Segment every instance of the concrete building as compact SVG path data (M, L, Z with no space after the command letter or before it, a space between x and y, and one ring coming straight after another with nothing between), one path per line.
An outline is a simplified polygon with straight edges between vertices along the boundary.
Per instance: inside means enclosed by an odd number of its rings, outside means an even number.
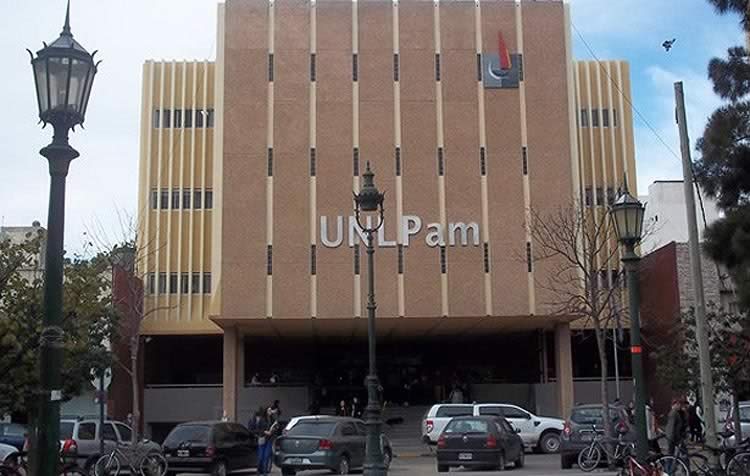
M620 93L631 94L627 62L575 63L571 54L569 8L560 1L360 1L229 0L219 6L216 62L146 61L143 73L139 214L148 307L156 310L147 320L145 418L155 433L178 421L223 415L244 421L258 405L280 397L291 414L305 412L312 401L325 405L360 392L366 367L365 253L359 231L352 221L352 196L369 161L380 189L387 191L385 225L377 240L376 275L380 372L388 401L426 404L445 398L452 382L469 383L471 398L515 401L543 413L567 414L574 401L596 400L598 384L590 339L571 338L571 316L552 312L555 296L538 283L555 270L553 262L533 262L529 221L531 210L544 214L580 199L603 213L625 177L636 184L631 111Z

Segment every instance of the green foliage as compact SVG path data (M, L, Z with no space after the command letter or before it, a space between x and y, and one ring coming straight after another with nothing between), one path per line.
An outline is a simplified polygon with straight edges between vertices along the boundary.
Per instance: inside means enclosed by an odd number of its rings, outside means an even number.
M741 15L742 17L741 23L746 30L748 30L750 26L750 16L748 13L748 0L708 0L720 14L732 13Z
M707 309L706 319L708 328L709 346L715 393L728 392L733 393L739 382L750 378L750 319L747 314L730 313L711 305ZM669 384L675 393L685 395L688 391L697 389L700 376L698 358L698 346L696 337L694 308L682 314L668 344L657 351L657 374L660 380Z
M33 413L34 396L39 384L39 343L42 326L42 307L43 285L41 273L26 273L23 269L32 266L39 251L40 241L35 240L22 244L13 244L8 241L0 241L0 276L7 276L0 283L0 414L13 412ZM99 256L92 259L75 258L66 262L63 305L64 316L63 327L65 334L63 376L63 398L71 398L90 385L90 372L93 367L102 368L110 365L112 357L105 344L113 339L117 323L117 316L110 298L110 271L106 260Z

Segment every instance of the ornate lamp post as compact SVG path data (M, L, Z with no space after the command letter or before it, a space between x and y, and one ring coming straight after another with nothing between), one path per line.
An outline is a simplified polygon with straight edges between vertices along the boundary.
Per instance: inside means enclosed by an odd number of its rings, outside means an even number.
M43 327L41 335L40 368L41 373L37 428L33 463L38 476L53 476L57 474L61 388L61 373L64 335L62 330L63 248L65 184L70 162L80 154L68 144L68 132L76 126L83 124L93 81L99 64L94 61L94 54L90 54L74 39L70 29L68 4L64 27L58 39L37 52L36 58L29 50L34 77L40 120L44 125L51 124L54 131L52 143L40 150L40 154L48 160L51 179L48 216L43 308Z
M626 270L629 296L629 310L631 322L631 354L636 396L635 407L635 417L637 435L636 453L638 461L643 462L647 461L648 451L646 409L646 393L642 357L640 320L639 315L640 297L638 271L640 257L635 251L635 246L641 239L645 207L640 201L629 193L626 186L625 191L612 206L610 212L612 216L618 240L625 249L622 259Z
M368 396L368 403L365 411L367 431L366 450L364 469L364 474L368 476L381 476L387 474L381 443L382 424L381 417L381 404L379 396L379 382L376 370L376 337L375 314L376 308L374 284L374 255L373 236L382 225L384 220L384 193L379 192L374 183L374 176L368 160L363 177L364 181L360 194L354 194L355 214L358 226L365 232L367 240L368 270L368 300L367 304L368 318L369 373L366 379L366 384ZM361 212L374 212L376 221L374 226L369 218L363 226L361 218Z

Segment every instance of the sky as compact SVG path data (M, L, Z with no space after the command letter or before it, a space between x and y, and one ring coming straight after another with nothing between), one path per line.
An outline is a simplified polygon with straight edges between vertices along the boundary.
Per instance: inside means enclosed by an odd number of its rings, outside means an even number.
M86 234L102 229L119 233L121 222L136 214L142 64L145 59L215 59L216 0L71 0L71 28L76 39L90 51L99 50L97 57L103 61L96 77L86 119L86 128L71 134L71 143L82 155L72 163L67 184L66 249L80 251L88 240ZM631 63L632 101L635 107L635 143L639 191L642 195L654 180L681 179L678 136L674 116L674 81L684 81L691 142L700 136L710 113L721 104L706 76L706 65L712 57L723 55L730 46L745 43L736 16L718 16L706 0L571 0L575 60L593 60L589 47L599 59L623 59ZM34 219L46 224L49 184L46 159L36 153L51 140L51 131L38 125L37 108L27 48L35 51L58 37L64 18L65 0L0 0L3 14L0 18L0 75L5 113L0 114L0 223L4 226L30 225ZM660 47L664 39L677 39L670 53Z

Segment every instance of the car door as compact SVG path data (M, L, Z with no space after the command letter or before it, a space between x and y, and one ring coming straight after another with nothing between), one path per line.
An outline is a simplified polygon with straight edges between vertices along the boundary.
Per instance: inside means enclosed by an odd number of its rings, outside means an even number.
M532 417L528 412L517 407L508 405L501 406L503 417L507 420L516 428L520 430L519 434L525 445L534 445L536 442L536 431Z
M108 453L114 449L117 445L119 441L118 435L117 435L114 424L110 422L105 422L102 428L102 435L104 440L105 448L105 453Z
M225 423L218 423L214 429L214 434L216 451L217 455L221 456L225 459L229 472L237 469L239 462L236 445L234 445L234 439L230 425Z
M257 448L251 445L251 436L248 430L243 426L239 424L231 424L232 432L234 436L237 457L238 459L238 469L248 469L257 465Z
M133 433L131 428L126 425L122 423L115 423L115 426L119 435L119 441L124 444L132 444Z
M350 455L350 466L353 468L358 468L364 465L364 439L357 432L353 422L346 421L339 425L338 433L341 440L343 449Z
M99 453L99 439L97 433L97 424L93 422L82 422L78 424L77 434L72 435L78 446L78 459L86 459Z
M515 428L505 419L499 417L498 422L499 428L502 433L502 438L506 452L506 461L516 461L520 456L520 454L523 450L523 444L517 433Z
M355 425L357 432L357 443L362 455L362 464L364 464L364 460L366 453L367 429L366 425L363 422L357 421ZM382 442L382 436L381 438L381 444ZM381 450L383 449L381 446Z

